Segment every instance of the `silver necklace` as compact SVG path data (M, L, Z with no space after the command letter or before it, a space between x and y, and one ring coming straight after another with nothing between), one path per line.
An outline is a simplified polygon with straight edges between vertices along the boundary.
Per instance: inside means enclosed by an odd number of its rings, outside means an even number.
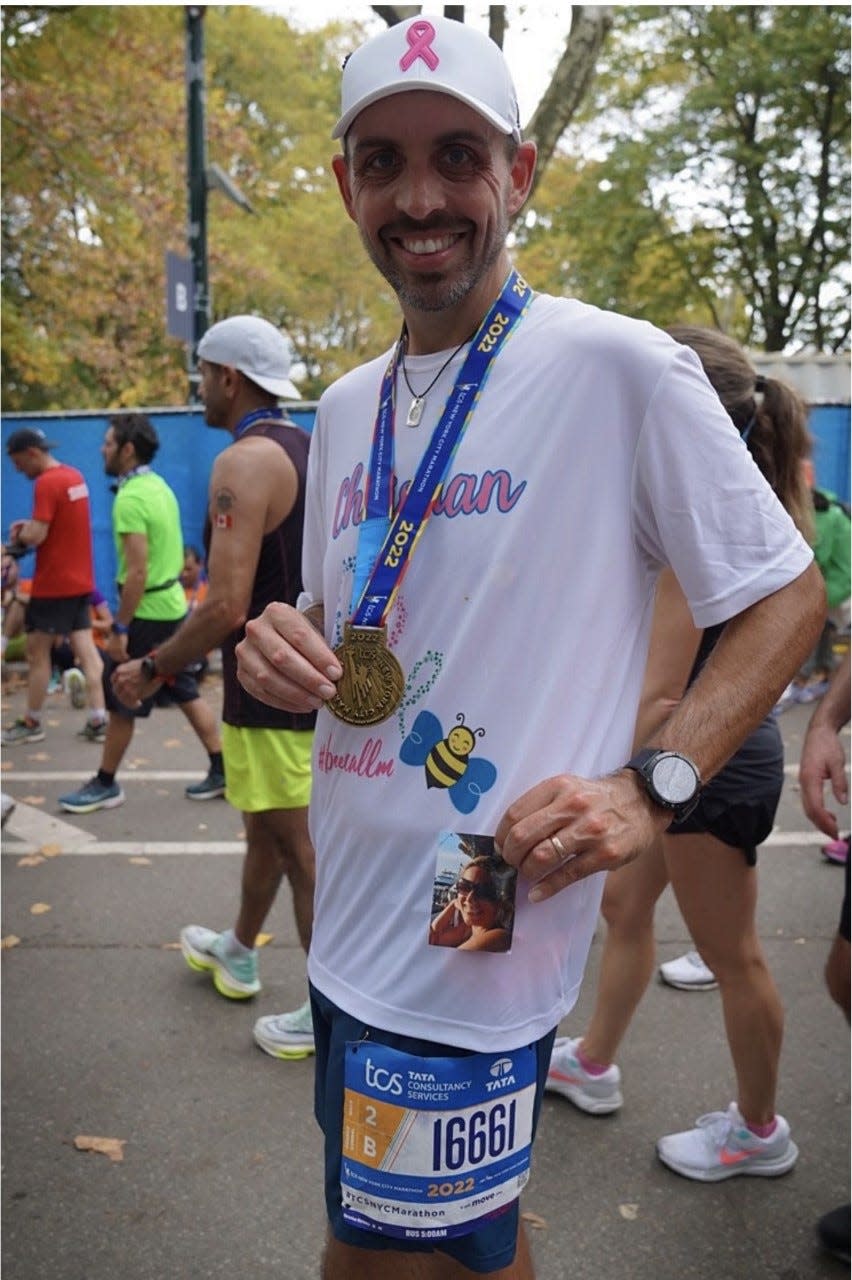
M402 338L402 344L401 367L404 381L413 398L409 407L406 419L406 426L413 428L419 425L425 408L427 396L450 363L466 343L470 341L470 337L466 337L454 350L422 393L416 393L410 383L405 366L405 356L407 349L407 331Z

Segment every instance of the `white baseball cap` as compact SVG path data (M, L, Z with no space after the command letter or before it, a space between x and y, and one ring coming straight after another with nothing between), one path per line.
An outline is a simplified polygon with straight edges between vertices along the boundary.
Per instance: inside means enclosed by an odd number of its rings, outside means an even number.
M291 359L288 343L280 331L264 318L250 315L238 315L217 322L204 333L197 350L198 357L210 363L232 366L264 390L280 398L301 399L300 393L289 378Z
M331 135L337 139L345 134L356 117L364 108L385 97L409 90L430 90L450 95L472 107L502 132L520 141L521 133L517 97L508 66L500 49L488 36L466 24L440 16L423 15L397 24L371 39L350 55L344 65L341 92L341 115Z

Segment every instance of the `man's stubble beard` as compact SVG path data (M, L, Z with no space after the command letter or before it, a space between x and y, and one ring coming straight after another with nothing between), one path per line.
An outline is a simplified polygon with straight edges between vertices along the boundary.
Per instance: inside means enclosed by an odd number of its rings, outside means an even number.
M461 303L488 273L505 249L509 226L508 218L504 213L496 233L483 258L478 261L469 259L455 275L449 278L438 272L431 277L423 277L422 286L399 274L388 251L377 252L364 233L360 232L362 242L369 258L393 290L402 306L428 313L435 313L451 309Z

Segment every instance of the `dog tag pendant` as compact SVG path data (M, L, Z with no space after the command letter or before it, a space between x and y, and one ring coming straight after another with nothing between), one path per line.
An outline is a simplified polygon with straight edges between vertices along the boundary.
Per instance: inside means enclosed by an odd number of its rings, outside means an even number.
M425 405L425 397L419 396L415 396L409 407L406 419L406 427L416 427L420 423Z

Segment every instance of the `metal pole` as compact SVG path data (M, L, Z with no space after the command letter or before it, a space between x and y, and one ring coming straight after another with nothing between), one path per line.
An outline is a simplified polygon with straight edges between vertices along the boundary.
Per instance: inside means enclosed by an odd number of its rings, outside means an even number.
M188 353L189 403L197 403L200 378L197 369L197 345L210 323L210 305L207 256L207 200L203 21L205 6L186 6L187 151L188 157L188 245L192 268L193 295L192 304L192 339Z

